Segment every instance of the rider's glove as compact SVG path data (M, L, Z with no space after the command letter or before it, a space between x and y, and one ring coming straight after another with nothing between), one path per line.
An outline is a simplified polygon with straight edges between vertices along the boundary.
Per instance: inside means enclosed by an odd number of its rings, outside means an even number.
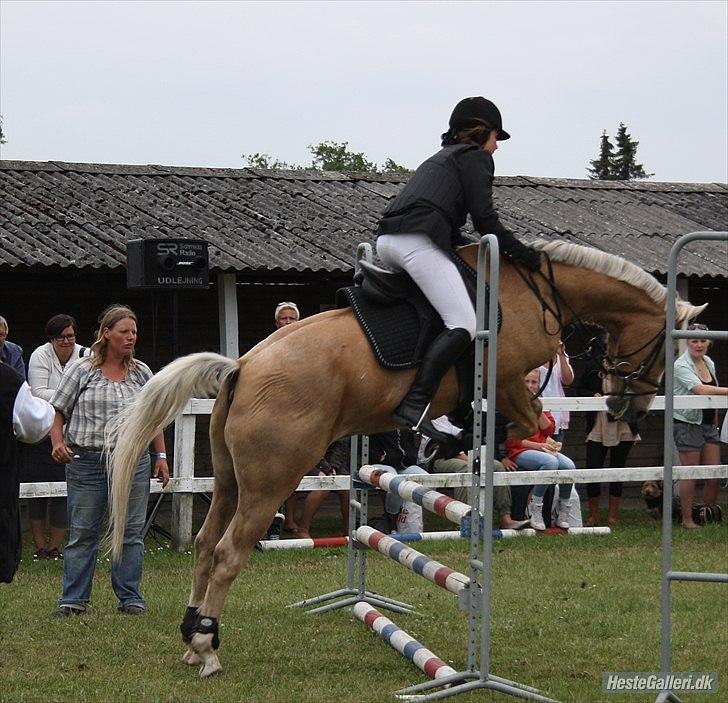
M513 237L511 241L502 246L502 252L504 256L512 262L519 262L525 265L529 269L534 272L540 270L541 259L541 255L539 251L525 245Z

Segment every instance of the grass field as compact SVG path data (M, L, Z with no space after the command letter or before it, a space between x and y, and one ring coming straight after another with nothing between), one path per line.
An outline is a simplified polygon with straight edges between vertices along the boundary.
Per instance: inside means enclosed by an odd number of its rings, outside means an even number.
M165 702L169 701L359 703L393 700L391 691L426 680L423 674L371 633L346 610L313 617L286 604L340 588L345 582L345 550L318 550L253 553L247 571L232 586L221 626L221 660L226 673L205 681L179 661L184 648L177 629L187 601L192 555L173 553L149 541L143 587L150 611L144 616L117 615L105 560L97 571L91 613L81 618L57 619L49 617L60 591L61 562L32 563L26 557L13 585L0 585L0 701L74 701ZM491 672L539 688L555 699L567 701L654 701L655 695L611 695L601 691L602 671L654 671L659 669L660 621L660 534L658 525L638 512L625 512L624 524L609 537L560 537L507 540L495 542ZM718 672L719 693L684 695L683 701L728 701L728 592L725 585L677 583L673 587L673 670ZM368 560L369 589L414 604L420 615L391 615L394 621L458 670L466 667L466 619L453 596L375 553ZM728 572L728 524L689 531L675 530L674 569ZM463 541L420 543L420 550L457 569L467 571L467 544ZM514 699L488 691L453 698L458 701L502 701Z

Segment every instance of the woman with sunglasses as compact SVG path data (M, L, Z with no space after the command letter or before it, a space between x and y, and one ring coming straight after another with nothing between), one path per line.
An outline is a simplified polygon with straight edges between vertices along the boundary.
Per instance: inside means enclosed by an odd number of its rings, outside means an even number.
M76 321L71 315L59 314L49 319L44 329L49 341L35 349L30 358L28 369L28 383L34 396L50 401L67 366L79 359L85 348L76 343L78 329ZM34 545L34 559L62 559L62 548L67 528L67 510L65 497L52 498L37 498L29 500L29 519ZM51 442L49 438L37 445L27 445L22 448L21 478L22 482L46 482L65 481L65 468L51 457Z
M675 444L679 454L681 464L685 466L720 464L719 436L717 426L717 411L712 409L677 409L673 411L674 424L673 429ZM728 387L722 387L718 385L714 361L706 355L712 344L708 339L688 339L686 345L688 349L674 362L674 395L728 395ZM682 526L689 529L698 527L693 518L693 505L695 489L695 479L682 479L679 486ZM717 501L719 479L705 479L703 498L704 505L714 505ZM708 330L707 325L695 323L689 325L688 330Z

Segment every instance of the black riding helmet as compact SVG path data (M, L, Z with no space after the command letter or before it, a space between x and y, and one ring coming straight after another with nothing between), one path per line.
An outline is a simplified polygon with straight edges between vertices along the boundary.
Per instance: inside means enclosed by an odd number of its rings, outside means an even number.
M455 107L450 117L448 134L454 135L457 131L484 124L497 130L497 140L507 140L511 135L502 128L502 119L500 111L493 102L481 96L463 98Z

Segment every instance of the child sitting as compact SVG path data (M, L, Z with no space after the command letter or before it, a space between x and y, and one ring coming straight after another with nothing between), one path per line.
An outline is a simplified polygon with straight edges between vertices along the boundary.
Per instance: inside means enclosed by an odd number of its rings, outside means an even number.
M561 444L552 439L555 429L555 422L550 412L542 412L538 420L538 432L524 440L508 439L506 443L508 457L515 462L519 470L568 470L576 468L573 461L560 453ZM545 530L545 525L542 512L543 506L543 498L547 488L546 484L533 486L527 510L531 520L531 527L537 530ZM559 487L556 526L565 529L569 527L568 521L572 483L561 483ZM539 369L534 369L525 378L526 385L532 394L537 394L540 382Z

